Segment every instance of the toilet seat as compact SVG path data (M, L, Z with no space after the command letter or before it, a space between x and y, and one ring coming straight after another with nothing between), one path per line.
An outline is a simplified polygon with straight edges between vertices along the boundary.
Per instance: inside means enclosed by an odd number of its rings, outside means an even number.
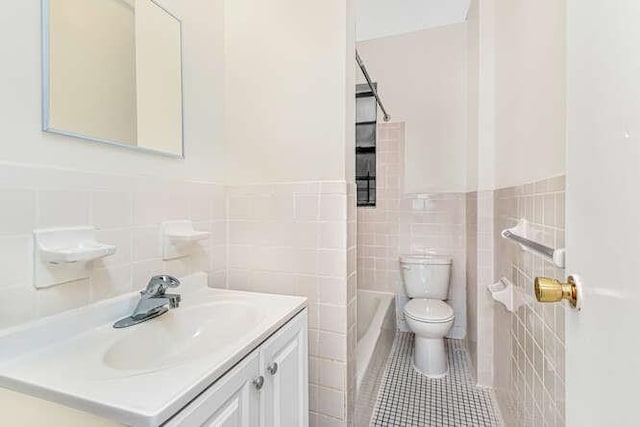
M451 306L440 300L428 299L412 299L404 306L404 314L408 317L417 321L427 323L443 323L451 321L454 317L454 311Z

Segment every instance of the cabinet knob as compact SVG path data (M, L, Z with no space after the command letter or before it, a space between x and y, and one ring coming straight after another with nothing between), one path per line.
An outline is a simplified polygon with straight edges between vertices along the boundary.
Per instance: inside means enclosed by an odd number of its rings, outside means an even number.
M264 378L263 376L259 376L253 380L252 383L254 385L257 390L261 390L264 384Z
M266 368L269 374L274 375L277 373L279 365L275 362L274 362L271 364Z

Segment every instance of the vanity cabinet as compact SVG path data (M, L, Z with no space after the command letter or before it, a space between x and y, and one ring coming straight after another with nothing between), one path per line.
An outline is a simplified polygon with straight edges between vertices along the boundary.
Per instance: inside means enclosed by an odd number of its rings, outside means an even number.
M202 426L241 427L260 426L260 391L254 386L253 381L260 376L260 356L254 351L231 371L221 378L169 421L164 425L174 427L198 427Z
M163 425L170 427L308 427L308 367L307 344L307 313L305 309L286 324L171 419Z
M308 427L308 368L306 311L304 311L305 319L294 319L291 325L280 330L264 343L260 351L261 371L265 377L264 392L262 396L263 420L262 427Z

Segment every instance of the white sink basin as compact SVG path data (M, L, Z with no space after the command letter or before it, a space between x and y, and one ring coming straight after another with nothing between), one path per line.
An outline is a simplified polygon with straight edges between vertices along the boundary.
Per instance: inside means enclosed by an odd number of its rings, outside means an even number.
M141 295L135 292L8 330L0 331L0 386L96 414L125 425L148 426L160 425L191 401L280 327L304 308L306 299L300 297L260 294L208 288L206 274L198 273L181 279L182 285L175 291L183 296L180 306L154 319L123 329L113 329L113 322L131 314Z
M204 357L242 339L248 333L264 318L264 310L254 302L238 300L227 300L222 302L172 310L158 318L121 330L124 336L113 343L104 354L103 361L107 366L116 369L149 372L188 362L193 359Z

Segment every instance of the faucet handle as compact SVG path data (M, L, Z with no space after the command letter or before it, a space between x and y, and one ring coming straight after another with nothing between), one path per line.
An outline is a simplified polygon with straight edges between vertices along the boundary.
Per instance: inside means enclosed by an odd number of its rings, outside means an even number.
M144 293L147 294L155 294L164 295L167 288L174 288L180 286L180 281L176 278L172 276L168 275L158 275L151 278Z

